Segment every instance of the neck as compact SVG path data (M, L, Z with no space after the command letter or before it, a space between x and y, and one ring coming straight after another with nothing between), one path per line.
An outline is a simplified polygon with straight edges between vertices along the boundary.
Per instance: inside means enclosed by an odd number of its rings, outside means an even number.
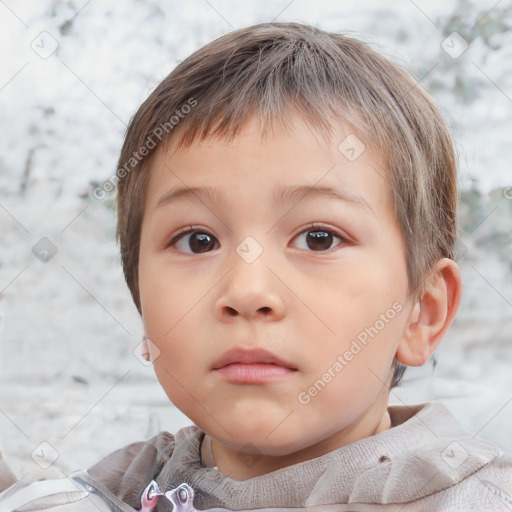
M319 457L337 449L360 440L380 433L391 428L391 419L386 405L377 415L371 409L356 422L313 445L292 453L280 456L266 455L242 452L241 450L235 450L206 435L201 448L203 463L208 467L216 466L221 473L235 480L242 481L269 473L278 469Z

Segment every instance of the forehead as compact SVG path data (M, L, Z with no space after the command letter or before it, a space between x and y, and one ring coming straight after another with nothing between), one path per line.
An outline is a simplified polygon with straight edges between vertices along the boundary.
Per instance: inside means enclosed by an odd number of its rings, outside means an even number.
M259 118L253 115L233 139L210 136L186 146L177 147L172 141L166 146L159 148L152 161L146 193L146 207L154 208L178 200L183 204L186 200L203 199L226 203L237 198L258 195L272 206L276 206L281 201L306 197L337 195L355 203L365 204L372 210L371 204L377 202L389 207L390 195L383 166L383 159L372 150L370 143L346 124L340 124L332 127L332 132L326 136L310 126L307 121L298 116L286 126L274 125L270 131L263 132Z

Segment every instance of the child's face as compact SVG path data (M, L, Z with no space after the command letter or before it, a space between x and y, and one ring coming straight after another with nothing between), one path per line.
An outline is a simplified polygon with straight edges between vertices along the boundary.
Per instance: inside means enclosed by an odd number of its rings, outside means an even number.
M211 139L188 148L158 154L150 171L142 229L139 270L142 311L146 335L161 351L154 363L156 374L172 402L227 450L251 451L247 442L257 447L252 450L265 456L294 455L294 461L305 460L377 432L385 422L390 368L412 307L407 301L408 285L403 237L393 214L391 196L381 165L366 149L355 161L349 148L343 153L337 148L350 132L340 128L329 146L299 118L293 134L278 130L263 143L254 117L232 144ZM197 192L170 199L173 189L212 187L224 198L215 199ZM305 187L308 194L279 199L280 190L290 187ZM315 187L331 187L346 198L341 200L317 193ZM250 350L261 349L272 353L283 365L267 364L272 361ZM231 349L240 349L249 359L234 355L228 367L223 357ZM187 232L177 242L171 242L183 231Z

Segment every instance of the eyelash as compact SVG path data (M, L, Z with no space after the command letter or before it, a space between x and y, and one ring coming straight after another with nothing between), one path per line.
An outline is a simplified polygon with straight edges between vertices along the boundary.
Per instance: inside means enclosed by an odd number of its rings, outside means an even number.
M325 251L318 251L303 249L314 253L328 253L340 246L349 244L350 242L347 237L328 227L322 224L317 223L313 223L306 226L303 230L293 237L293 240L302 235L309 232L319 231L328 233L341 240L338 244ZM191 226L187 229L182 231L172 238L169 242L165 244L165 248L169 248L173 247L183 238L188 235L199 233L205 234L215 239L216 241L216 238L205 230ZM204 254L200 252L195 253L193 252L186 252L183 254ZM205 252L211 252L210 250Z

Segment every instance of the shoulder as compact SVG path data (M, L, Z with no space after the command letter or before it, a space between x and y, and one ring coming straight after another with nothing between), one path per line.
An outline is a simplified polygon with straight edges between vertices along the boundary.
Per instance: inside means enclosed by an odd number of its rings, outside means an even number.
M168 432L162 432L148 440L132 443L108 455L86 471L75 472L67 478L42 480L33 482L19 481L0 494L0 512L12 512L19 509L37 511L57 510L69 512L104 511L130 512L140 507L140 497L147 486L161 470L163 466L173 453L176 438Z
M475 474L475 478L474 483L482 487L501 504L505 504L509 506L506 510L512 509L512 453L506 453L502 452L501 454Z
M497 457L480 469L461 481L454 483L450 486L440 491L427 496L410 503L409 508L405 507L404 512L410 510L423 510L462 511L472 510L476 506L480 512L489 512L508 511L512 510L512 454L501 453Z
M407 501L409 507L403 510L468 510L477 503L482 511L512 510L512 454L505 453L497 445L466 430L462 426L443 404L436 402L429 402L412 407L395 406L389 408L394 428L380 436L381 444L385 444L390 461L387 468L383 465L367 471L368 475L380 475L383 483L383 496L386 503ZM409 483L404 489L403 482ZM369 485L367 477L364 482Z

